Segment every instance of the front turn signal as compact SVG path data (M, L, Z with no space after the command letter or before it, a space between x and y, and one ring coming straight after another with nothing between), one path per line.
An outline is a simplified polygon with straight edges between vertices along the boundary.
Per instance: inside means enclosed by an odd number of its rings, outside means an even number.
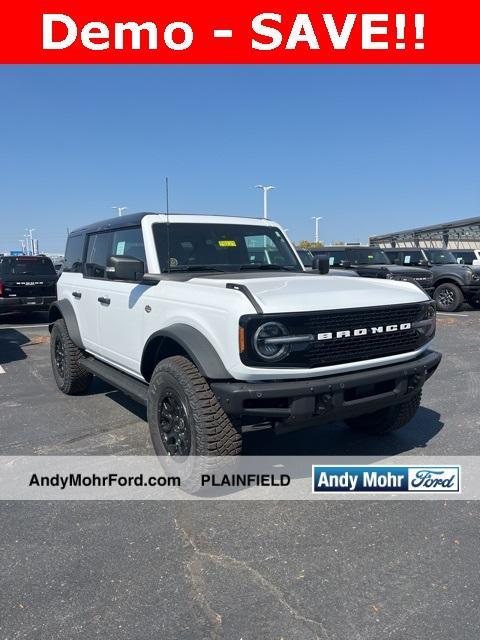
M240 353L244 353L246 347L245 340L245 328L243 327L239 327L239 349Z

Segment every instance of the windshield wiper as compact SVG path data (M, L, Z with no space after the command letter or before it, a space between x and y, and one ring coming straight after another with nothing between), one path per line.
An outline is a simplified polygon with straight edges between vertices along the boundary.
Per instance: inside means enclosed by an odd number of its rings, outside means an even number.
M244 264L239 266L239 270L245 270L249 269L254 270L276 270L291 271L295 271L298 269L294 266L290 266L271 264Z
M169 273L178 272L213 271L225 273L225 270L219 267L214 266L202 265L186 265L179 267L171 267L168 271Z

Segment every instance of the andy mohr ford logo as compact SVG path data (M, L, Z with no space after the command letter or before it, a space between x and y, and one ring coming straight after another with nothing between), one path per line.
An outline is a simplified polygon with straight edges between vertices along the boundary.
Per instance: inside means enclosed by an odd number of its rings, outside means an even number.
M400 324L396 324L366 328L362 328L350 330L346 330L334 332L329 332L319 333L317 337L319 341L354 337L379 334L410 330L412 327L412 323L404 323Z

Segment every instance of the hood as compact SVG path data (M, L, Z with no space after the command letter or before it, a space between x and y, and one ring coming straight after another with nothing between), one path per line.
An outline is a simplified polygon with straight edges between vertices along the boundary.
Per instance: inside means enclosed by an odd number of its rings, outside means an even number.
M287 274L283 273L273 276L265 276L265 274L251 274L247 277L224 276L202 277L192 279L189 283L225 288L228 283L246 286L265 313L282 313L367 307L414 303L429 300L428 296L416 285L405 282L359 278L305 274Z
M438 274L439 273L449 272L450 273L457 274L462 277L466 271L473 271L476 273L480 273L480 268L474 266L455 263L450 263L448 264L436 264L432 265Z
M385 269L392 273L399 273L408 275L409 273L413 274L414 273L425 272L427 276L429 273L429 271L422 267L417 267L398 265L391 264L385 265L380 264L378 265L359 265L358 268L361 269L371 269L376 271ZM352 268L356 268L354 264Z

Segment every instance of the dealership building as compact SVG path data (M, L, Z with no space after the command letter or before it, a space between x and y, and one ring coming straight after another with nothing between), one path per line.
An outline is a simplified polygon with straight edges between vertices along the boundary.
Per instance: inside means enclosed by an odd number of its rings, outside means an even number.
M378 246L383 248L408 247L430 248L469 249L480 249L480 217L474 217L440 224L373 236L369 240L370 246Z

